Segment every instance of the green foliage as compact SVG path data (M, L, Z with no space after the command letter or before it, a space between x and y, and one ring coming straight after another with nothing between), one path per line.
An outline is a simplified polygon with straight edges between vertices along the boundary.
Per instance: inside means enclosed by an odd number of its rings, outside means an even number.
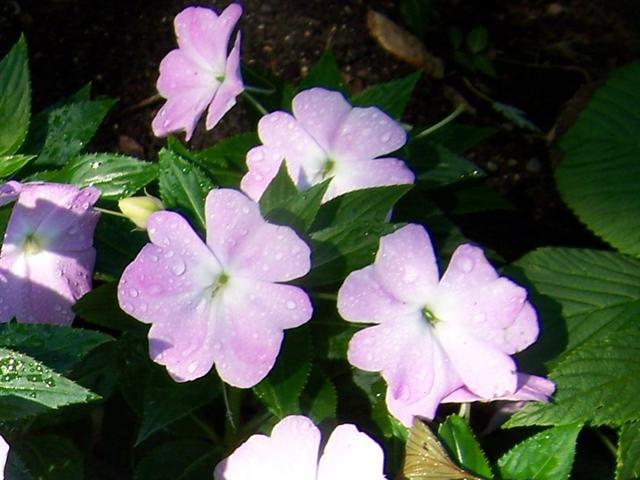
M8 396L21 398L34 403L50 408L57 408L67 405L79 403L85 403L99 399L95 394L58 374L48 367L26 355L6 349L0 347L0 397ZM7 412L10 418L14 418L11 412ZM0 412L1 419L5 412Z
M25 39L22 35L11 50L0 62L0 156L12 155L20 148L26 136L29 127L31 102L30 82L28 68L27 47Z
M616 480L628 480L640 477L640 427L639 422L630 422L623 425L620 430L619 437L619 446L617 454Z
M0 178L4 179L5 178L10 177L16 172L22 168L32 160L36 157L32 155L9 155L7 156L0 156Z
M438 435L443 444L453 456L457 463L466 470L487 479L493 478L493 473L481 447L469 426L464 419L456 415L451 415L439 426Z
M113 330L119 330L123 331L143 328L142 324L123 312L118 306L117 293L117 282L113 282L104 284L94 288L82 297L74 304L73 309L76 314L84 320L94 325Z
M434 0L401 0L399 6L403 19L413 33L422 38L425 34L427 25L432 14Z
M112 215L101 215L94 236L94 243L97 252L96 261L96 271L109 278L117 278L128 264L135 258L144 244L148 242L148 238L145 232L134 230L135 226L130 220Z
M335 418L337 406L337 392L335 386L329 377L317 369L313 369L306 386L301 399L301 411L318 424L325 420Z
M414 89L422 73L421 71L417 71L403 78L370 86L351 98L351 102L353 106L376 106L392 117L398 119L402 116Z
M65 437L54 435L39 435L31 437L17 445L21 457L34 479L41 480L81 480L85 479L83 456L75 444Z
M346 96L347 94L343 78L334 56L330 50L326 50L311 69L307 75L300 83L298 87L298 92L314 87L321 87L339 91Z
M217 184L223 187L231 187L238 188L240 180L246 170L246 155L249 150L260 143L258 136L255 132L251 132L228 137L217 143L213 146L197 152L192 152L199 166L208 173Z
M270 412L279 418L292 414L300 412L300 396L307 382L311 369L311 343L308 328L303 326L285 332L285 337L275 365L266 378L252 388Z
M39 172L30 178L34 180L73 184L79 187L93 186L100 190L102 200L117 200L130 196L158 177L158 165L122 155L101 153L103 154L89 154L78 156L70 160L63 168L56 170Z
M211 477L216 460L219 456L212 458L212 450L210 444L201 440L189 439L181 439L163 443L150 450L142 459L135 469L134 480L195 480Z
M196 226L203 232L206 228L206 222L204 208L205 199L208 193L214 186L211 180L203 173L201 169L184 158L166 149L162 149L159 153L159 161L160 167L159 182L161 198L166 208L179 210L184 213L195 222Z
M577 437L582 427L580 424L574 424L560 426L548 429L533 436L518 444L498 460L497 465L501 478L508 480L566 480L569 476L574 459Z
M556 180L561 196L587 226L618 250L633 256L640 256L640 196L637 189L640 184L640 145L638 141L640 134L640 63L634 63L616 71L605 85L597 91L574 125L561 139L561 146L565 153L565 157L556 171Z

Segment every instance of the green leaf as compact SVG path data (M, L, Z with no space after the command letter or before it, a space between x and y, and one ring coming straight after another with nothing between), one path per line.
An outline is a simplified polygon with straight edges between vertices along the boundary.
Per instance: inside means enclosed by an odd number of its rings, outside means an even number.
M312 268L309 274L303 278L306 286L312 286L325 285L343 280L352 271L365 266L373 262L377 251L380 237L393 232L402 224L389 224L365 221L339 225L320 230L311 234L312 254Z
M261 143L256 132L251 132L228 137L222 140L211 147L201 151L193 152L193 155L200 161L199 165L209 173L223 186L227 186L227 183L222 182L222 178L229 178L233 177L235 183L228 186L238 186L241 175L246 171L246 155L249 150Z
M522 110L514 106L495 101L492 104L493 109L515 125L519 127L536 132L540 132L539 128L525 117L525 112Z
M433 0L400 0L400 11L405 22L413 33L419 37L423 37L426 32L426 27L433 11Z
M61 436L41 434L28 438L15 445L22 459L35 479L40 480L81 480L85 478L83 456L73 442Z
M616 472L615 480L630 480L640 477L640 422L630 422L624 424L620 429L618 445Z
M337 394L335 386L328 376L316 369L314 369L311 374L308 382L301 398L301 410L317 424L327 419L336 417L337 401Z
M34 359L26 355L6 349L0 349L0 397L7 396L18 397L51 408L57 408L67 405L93 401L99 398L93 393L68 379L63 377Z
M142 459L135 469L134 480L179 480L189 478L209 478L215 466L213 458L211 464L206 469L207 476L193 477L185 476L190 467L203 458L211 456L211 445L201 440L191 439L181 439L160 444L148 452Z
M302 80L298 87L298 91L305 90L314 87L321 87L339 91L346 96L347 94L344 81L334 56L330 50L326 50L316 63L310 70L306 77Z
M204 174L202 170L185 159L166 149L162 149L159 153L160 171L159 182L161 198L166 208L180 210L185 213L195 221L199 229L203 231L206 229L206 221L204 213L204 205L206 196L214 186L210 179Z
M62 105L52 110L44 112L35 116L33 121L34 125L24 149L27 153L38 154L38 158L34 161L35 165L61 166L65 164L84 150L115 101L110 99L85 101Z
M252 389L271 412L279 418L283 418L287 415L300 412L299 398L307 382L311 368L311 356L310 347L311 343L308 327L300 327L292 330L286 331L283 343L275 365L266 377Z
M322 205L312 229L317 230L341 224L351 224L358 221L385 222L394 205L408 192L412 189L413 185L397 185L393 186L377 187L353 191L337 197Z
M260 199L260 208L263 215L265 215L276 207L281 205L298 193L298 191L289 174L286 166L286 162L283 161L280 166L276 175L267 187Z
M142 323L137 321L122 311L118 306L117 291L117 282L110 282L102 285L91 290L77 301L73 307L73 311L84 320L98 326L121 331L134 330L144 328Z
M351 98L351 103L355 106L363 107L370 106L376 106L394 118L399 119L402 115L417 83L423 71L417 71L407 76L400 79L374 85L365 89Z
M493 478L493 473L481 447L469 426L464 419L456 415L450 415L439 427L438 434L444 446L451 452L457 463L465 469L475 474L489 479Z
M487 48L488 44L488 32L486 28L482 27L476 27L469 32L466 38L467 47L472 54L477 54L483 51Z
M497 467L502 478L510 480L563 480L569 477L575 454L576 440L583 425L575 424L555 427L543 431L518 444L498 460Z
M119 278L126 266L133 261L141 249L148 241L146 232L134 230L135 226L130 220L112 215L102 215L98 222L94 238L94 243L97 251L96 264L96 271L114 278Z
M142 420L137 436L136 444L140 443L156 432L165 428L213 400L221 393L220 384L216 375L209 375L190 382L178 383L172 380L163 368L154 368L149 376L145 387Z
M5 178L9 177L19 170L36 157L32 155L10 155L8 156L0 156L0 178Z
M573 126L561 139L561 146L566 155L556 171L556 181L562 198L585 224L594 232L621 252L640 257L640 196L637 189L640 184L640 110L640 63L634 63L616 71L605 85L598 90Z
M62 373L68 370L82 359L89 352L102 344L114 340L110 336L103 333L72 327L37 324L20 324L13 322L0 325L0 349L11 349L26 354L43 363L48 367Z
M22 35L11 50L0 62L0 156L14 154L21 146L26 136L29 127L31 94L28 66L27 47L25 39Z
M158 166L152 163L141 161L135 158L122 155L106 154L89 154L76 157L71 160L61 169L37 173L29 178L39 180L73 184L82 187L93 186L100 190L102 200L117 200L130 196L155 179L158 175Z

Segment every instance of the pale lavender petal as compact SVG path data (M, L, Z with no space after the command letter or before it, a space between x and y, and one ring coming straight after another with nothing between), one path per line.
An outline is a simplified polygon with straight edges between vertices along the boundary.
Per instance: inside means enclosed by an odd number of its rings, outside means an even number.
M216 367L220 376L225 382L237 387L244 388L252 387L265 377L274 365L283 337L283 329L296 327L308 321L312 313L311 303L305 292L297 287L233 278L223 292L223 299L216 314L217 324L213 348Z
M215 92L216 91L209 88L194 88L177 95L170 97L156 115L152 122L152 128L154 133L157 137L161 137L173 132L184 130L186 133L186 141L190 140L196 125L200 117L211 101Z
M380 446L366 434L358 430L354 425L344 424L336 427L329 438L319 462L317 480L351 480L355 479L366 480L383 480L384 454Z
M159 68L160 74L156 86L160 94L166 98L174 96L178 96L192 90L214 90L217 84L217 80L212 74L197 63L182 50L176 49L168 53L162 60Z
M240 186L243 192L248 195L251 199L257 202L276 175L284 159L283 154L277 150L263 145L252 148L247 154L246 160L248 171L241 180ZM299 164L287 162L288 172L292 179L298 178L300 170Z
M424 305L432 299L436 291L438 282L438 268L432 245L427 231L420 225L410 224L391 234L382 237L374 265L377 277L386 290L399 300L414 305Z
M443 403L462 403L478 401L485 402L501 400L521 402L528 401L538 401L547 402L555 390L555 384L551 381L543 377L521 373L517 373L517 390L512 394L495 398L483 398L475 394L465 387L463 387L453 392L442 400Z
M336 165L336 172L324 197L322 202L326 202L338 196L351 191L368 188L384 186L408 184L414 183L415 177L412 171L407 167L403 161L393 158L380 158L380 159L357 161Z
M206 122L206 129L212 129L220 120L236 103L236 97L243 91L244 87L240 69L240 32L236 37L235 43L229 55L226 65L224 79L215 93L209 107Z
M344 281L338 292L337 304L340 315L345 319L352 322L379 323L403 317L416 312L415 306L401 302L384 288L373 266L368 266L363 269L351 272Z
M448 267L440 282L441 286L441 291L451 292L451 295L467 291L471 288L482 286L497 279L498 275L492 265L487 261L482 249L468 244L463 244L456 249L453 254Z
M516 365L511 357L487 343L476 339L467 331L448 324L443 321L435 325L435 334L465 386L474 393L483 398L489 398L500 397L513 394L517 387Z
M15 181L8 181L0 186L0 206L2 206L15 201L18 197L22 189L22 183Z
M301 480L316 480L317 458L320 441L320 432L308 418L301 416L287 416L274 427L270 437L263 435L253 435L229 456L216 466L214 476L215 480L251 480L255 479L274 480L292 479ZM296 448L292 455L292 447Z
M174 24L179 47L194 59L214 70L219 74L223 74L228 44L230 36L242 12L241 6L237 4L230 4L218 17L211 9L199 7L189 7L183 10L175 17Z
M320 88L312 88L299 93L295 96L292 102L292 109L295 117L305 129L325 151L329 151L336 130L352 108L341 93Z
M0 480L4 480L5 469L7 458L9 451L9 446L2 436L0 436Z
M379 109L375 107L360 108L356 107L348 114L337 130L330 152L342 161L357 161L367 160L387 154L396 150L403 146L406 141L406 133L398 123Z
M301 166L305 177L293 179L299 187L305 188L321 180L319 176L324 164L329 157L328 153L324 150L292 115L281 111L277 111L264 116L260 120L258 124L259 137L264 144L279 151L290 164Z
M533 343L537 339L539 332L539 326L536 311L529 302L525 302L521 311L511 325L505 329L504 336L504 345L503 350L507 353L514 353L522 351Z

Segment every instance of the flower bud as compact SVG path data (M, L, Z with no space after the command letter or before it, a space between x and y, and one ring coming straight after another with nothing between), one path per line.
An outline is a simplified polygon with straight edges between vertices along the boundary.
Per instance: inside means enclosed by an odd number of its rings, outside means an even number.
M119 200L118 206L124 215L132 221L135 225L141 229L146 229L147 219L152 213L165 208L160 199L150 195L144 195L146 196L130 197Z

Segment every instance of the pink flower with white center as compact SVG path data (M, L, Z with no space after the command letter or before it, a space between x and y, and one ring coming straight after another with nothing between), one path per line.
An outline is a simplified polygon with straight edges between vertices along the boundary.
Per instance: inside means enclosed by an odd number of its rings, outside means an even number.
M51 183L26 183L10 182L0 187L0 204L17 199L7 226L0 256L0 322L6 322L15 317L18 322L31 323L70 324L75 316L71 308L75 301L91 289L96 252L92 245L94 231L100 214L92 208L99 196L99 191L92 187L81 189L71 185Z
M318 461L318 455L321 433L311 420L303 416L288 416L283 419L273 428L271 436L253 435L229 456L216 466L214 476L215 480L244 480L253 479L278 480L384 480L383 468L384 454L380 446L366 434L361 432L353 424L343 424L336 427L329 438Z
M406 143L406 134L399 124L376 107L353 108L340 93L319 88L312 88L296 95L292 103L293 115L282 111L273 112L261 118L258 124L258 134L263 144L250 150L247 155L248 172L241 180L241 189L255 200L259 199L277 173L282 161L286 160L288 172L299 190L304 190L328 178L332 179L323 198L323 203L349 191L373 187L414 183L414 175L401 160L394 158L377 158L401 148Z
M501 398L542 400L552 392L552 383L544 379L518 374L511 355L524 349L536 340L538 333L537 315L527 299L527 291L496 273L479 248L465 244L457 248L446 271L440 280L435 256L428 234L422 226L410 224L381 239L374 264L352 273L345 280L338 293L338 311L348 321L377 324L355 333L349 344L348 359L352 365L367 371L381 372L388 385L386 400L389 411L405 425L410 426L414 415L433 419L437 406L443 401L493 400ZM533 387L535 395L528 391L524 386Z
M229 5L219 16L211 9L200 7L187 7L175 17L174 26L179 48L173 50L161 61L159 78L157 82L157 90L167 101L159 111L152 123L153 132L158 137L182 130L186 131L186 140L190 139L197 123L204 110L208 108L206 128L211 130L236 103L236 97L244 90L240 70L240 33L237 34L233 47L227 57L227 52L230 36L242 12L242 7L235 3Z
M216 189L208 193L205 209L207 228L206 245L183 218L174 212L160 211L148 216L147 227L151 243L145 245L134 261L125 269L118 287L118 297L121 308L130 315L143 322L152 324L149 334L150 359L164 366L176 381L187 381L202 377L215 365L219 375L225 382L240 388L248 388L262 380L274 365L283 337L283 329L298 327L311 319L312 308L309 298L301 288L275 282L285 282L305 275L310 270L310 249L291 228L267 223L260 214L259 206L240 192L229 189Z

